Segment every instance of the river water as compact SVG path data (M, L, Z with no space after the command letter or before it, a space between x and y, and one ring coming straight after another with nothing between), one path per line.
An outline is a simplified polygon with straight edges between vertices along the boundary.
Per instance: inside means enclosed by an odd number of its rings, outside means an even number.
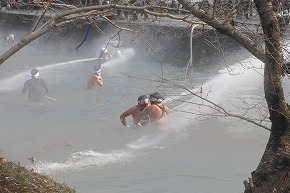
M229 58L233 61L227 67L213 73L210 69L190 73L188 79L184 82L184 73L186 64L174 65L145 62L134 58L135 51L131 48L122 50L125 60L113 60L103 65L102 74L104 85L103 89L86 90L86 81L96 62L93 54L78 54L53 52L45 53L34 48L28 47L20 52L0 66L0 88L1 124L0 149L1 155L42 174L48 175L58 182L65 183L80 193L137 193L180 193L221 193L244 192L243 182L258 165L269 135L268 131L236 118L222 117L205 102L173 84L183 85L198 95L210 100L232 113L241 114L246 111L243 107L261 106L265 105L263 90L262 63L249 56L235 61L237 53ZM148 94L159 91L166 98L165 103L171 108L170 127L165 131L147 127L135 129L123 127L119 119L121 113L136 104L139 95ZM56 100L47 99L42 105L27 103L27 97L19 94L33 67L40 69L40 77L45 80L50 90L48 96ZM259 118L259 114L253 110L249 110L248 115ZM161 75L171 82L161 82ZM36 160L33 164L28 160L32 157ZM130 116L127 121L132 125L132 120ZM205 104L199 107L195 104Z

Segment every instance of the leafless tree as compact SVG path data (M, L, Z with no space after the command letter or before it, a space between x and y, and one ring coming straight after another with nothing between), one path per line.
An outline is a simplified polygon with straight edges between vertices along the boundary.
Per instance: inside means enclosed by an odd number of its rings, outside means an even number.
M237 42L265 64L264 73L264 85L265 97L267 104L271 122L270 137L264 153L256 170L252 172L251 177L249 181L244 181L245 187L245 193L285 192L289 192L290 188L290 129L289 120L290 114L287 102L285 100L282 84L282 76L284 72L283 64L281 23L279 24L276 14L273 10L271 1L263 0L254 0L255 6L260 19L260 23L256 24L255 28L247 26L240 20L236 19L237 7L241 5L241 1L215 1L211 4L204 0L197 5L188 0L177 0L182 6L182 10L178 10L165 6L154 5L134 6L130 4L112 4L78 7L65 4L57 4L50 3L44 6L58 6L62 7L62 11L50 18L43 26L39 26L39 22L42 18L41 15L39 19L31 33L4 53L0 58L0 64L2 64L10 57L29 43L45 34L51 30L64 26L77 21L88 21L88 18L93 18L97 16L103 17L115 10L144 12L152 16L160 18L165 17L174 20L180 20L192 24L198 24L210 26L219 32L231 38ZM234 117L224 109L209 101L206 101L219 111ZM124 30L132 31L132 29L126 28L119 26L113 21L109 21L118 28ZM191 93L197 96L195 93Z

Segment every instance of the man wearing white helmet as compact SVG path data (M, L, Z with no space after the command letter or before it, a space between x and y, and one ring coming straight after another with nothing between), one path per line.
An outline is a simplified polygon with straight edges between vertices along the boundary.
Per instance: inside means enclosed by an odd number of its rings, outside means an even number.
M93 72L89 77L87 83L87 89L92 89L97 87L97 85L100 87L104 86L103 85L103 80L101 76L101 68L100 70L98 66L95 66Z
M114 59L123 59L122 56L121 50L120 52L118 49L114 55Z
M100 65L107 61L112 59L113 58L111 54L110 54L106 48L102 48L100 51L99 60Z
M27 91L28 89L28 94L29 102L39 102L43 100L43 99L49 91L44 80L39 78L39 71L36 69L32 69L31 72L31 79L26 81L24 84L24 86L21 92L21 94L25 94Z
M130 116L131 115L133 119L133 122L135 122L135 119L140 112L146 107L148 106L148 99L146 95L141 95L140 97L139 95L137 102L139 104L135 105L124 112L120 115L120 119L123 125L127 127L129 127L126 121L126 117ZM145 126L149 121L149 117L147 116L143 117L142 116L142 120L139 120L138 123L137 122L135 126L139 125L140 126Z
M166 129L168 126L169 109L170 108L161 102L165 99L157 92L150 94L149 99L151 105L146 107L146 108L136 116L135 121L134 119L135 124L139 124L138 123L142 117L146 116L150 116L149 117L151 123L156 123L156 126L160 129Z

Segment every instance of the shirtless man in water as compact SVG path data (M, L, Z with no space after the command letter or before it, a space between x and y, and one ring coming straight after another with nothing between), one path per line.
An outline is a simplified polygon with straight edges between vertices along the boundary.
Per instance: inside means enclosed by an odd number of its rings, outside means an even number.
M150 94L149 99L151 105L146 107L143 111L139 113L135 119L135 125L136 123L137 125L141 118L142 117L146 115L149 116L150 122L152 123L156 122L158 126L158 127L163 129L167 127L167 123L169 114L169 107L165 106L167 105L162 104L162 101L165 99L157 92Z
M100 65L112 59L113 57L108 51L106 48L101 48L99 58L98 57L100 67L102 66Z
M135 123L135 119L138 114L146 107L148 106L148 100L147 96L143 95L141 96L139 96L137 101L138 103L138 104L130 108L124 112L120 115L120 119L123 125L127 127L131 127L127 125L126 118L127 117L131 115L132 115L133 120ZM146 121L144 121L144 123L143 123L144 125ZM142 126L142 123L140 123L141 124ZM148 122L148 119L147 120Z
M87 89L92 89L97 87L97 85L100 87L104 86L103 85L103 81L101 75L101 69L98 68L98 66L95 66L93 72L90 76L87 82Z

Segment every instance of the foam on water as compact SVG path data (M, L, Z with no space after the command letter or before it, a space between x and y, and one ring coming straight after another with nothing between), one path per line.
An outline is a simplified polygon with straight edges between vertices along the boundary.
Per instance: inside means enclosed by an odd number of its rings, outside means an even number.
M164 143L167 138L166 139L167 135L164 133L162 134L158 133L160 134L150 135L145 135L141 137L135 141L133 141L127 144L126 146L129 148L137 150L140 150L148 148L153 148L160 149L164 147L160 146L162 143L160 142L163 142Z
M116 165L120 164L121 165L126 163L133 157L134 157L132 152L127 149L128 150L123 150L115 151L107 153L101 153L96 151L90 150L86 150L78 152L73 153L68 159L66 162L53 162L37 163L32 167L38 172L48 174L53 174L57 172L66 172L85 169L93 167L100 168L111 165Z
M69 172L78 170L82 170L90 168L103 168L107 167L123 165L135 160L144 155L148 150L161 149L166 148L167 145L170 138L170 132L155 132L155 134L146 134L137 139L130 142L120 149L118 150L112 150L108 152L100 152L92 150L85 150L73 153L65 162L39 162L31 166L34 170L40 173L49 174L54 174L60 172Z

